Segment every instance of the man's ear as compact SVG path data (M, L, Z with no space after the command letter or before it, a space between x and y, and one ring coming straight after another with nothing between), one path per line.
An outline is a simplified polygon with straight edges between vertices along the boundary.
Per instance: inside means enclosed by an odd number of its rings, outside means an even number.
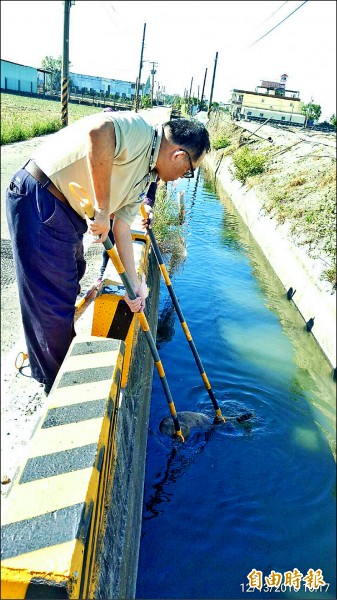
M179 158L181 155L185 154L181 149L177 148L174 152L173 155L175 160Z

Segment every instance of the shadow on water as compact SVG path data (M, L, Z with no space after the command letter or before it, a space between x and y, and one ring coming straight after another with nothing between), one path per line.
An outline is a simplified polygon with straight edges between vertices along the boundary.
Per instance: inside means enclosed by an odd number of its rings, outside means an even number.
M161 471L157 473L156 481L152 486L153 491L150 497L145 503L143 515L144 520L150 519L159 516L163 512L159 507L164 503L170 501L171 494L169 491L170 486L176 482L187 470L196 459L197 455L201 453L213 434L213 430L209 429L208 431L192 435L187 444L183 446L180 441L171 441L169 445L163 441L159 442L165 445L165 452L170 451L166 456L166 462ZM154 432L150 432L150 435L155 436Z
M153 450L155 445L165 447L158 452L164 452L167 463L163 464L162 470L157 473L156 482L151 485L153 490L149 499L145 502L144 506L143 519L146 520L159 516L163 511L159 508L163 502L169 502L171 495L169 491L170 486L176 483L179 478L188 470L198 457L198 455L202 453L214 434L218 433L216 429L222 429L225 435L249 435L253 427L252 423L248 421L241 425L239 434L235 430L236 424L227 421L224 425L217 425L202 429L194 429L186 439L184 444L177 440L172 440L155 432L150 429L149 434L152 438Z
M247 575L255 568L267 576L273 571L285 574L296 568L305 576L310 569L321 570L329 588L296 591L285 588L276 592L254 590L258 596L294 598L322 598L336 598L335 568L335 386L329 365L293 303L289 301L285 290L229 200L221 190L214 191L204 172L195 187L184 181L186 216L189 223L186 260L180 273L175 275L173 285L223 415L230 416L252 411L254 419L243 424L229 421L223 426L193 430L184 444L160 433L159 422L168 414L159 378L154 377L152 395L144 495L144 507L136 598L232 599L247 597ZM214 418L214 410L168 296L166 286L161 282L158 346L177 411L197 411Z

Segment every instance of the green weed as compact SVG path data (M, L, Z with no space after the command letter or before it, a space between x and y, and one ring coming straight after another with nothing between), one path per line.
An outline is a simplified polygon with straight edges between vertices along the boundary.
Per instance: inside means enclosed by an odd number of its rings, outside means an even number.
M159 185L157 191L156 195L153 230L156 240L165 260L168 264L170 273L174 272L179 266L185 258L186 254L183 227L183 210L179 206L172 193L168 193L165 185Z
M267 156L262 154L254 153L247 147L243 147L236 151L233 156L233 161L235 168L235 177L243 183L246 183L248 177L254 176L264 172L265 164L267 160Z
M225 133L220 133L215 139L211 139L211 146L215 149L217 150L228 147L230 145L230 141Z
M62 128L61 111L61 102L57 101L42 99L11 94L1 94L1 145L27 140L36 137L52 133ZM70 103L68 105L68 120L69 124L84 116L103 110L96 106L79 105Z

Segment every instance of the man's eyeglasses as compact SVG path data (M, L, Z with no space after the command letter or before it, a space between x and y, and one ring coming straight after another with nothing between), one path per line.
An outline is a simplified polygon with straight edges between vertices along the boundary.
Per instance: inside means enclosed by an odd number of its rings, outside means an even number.
M191 157L188 151L182 148L180 148L180 150L186 153L188 157L190 165L190 169L187 170L183 175L184 178L194 178L194 173L195 169L194 169Z

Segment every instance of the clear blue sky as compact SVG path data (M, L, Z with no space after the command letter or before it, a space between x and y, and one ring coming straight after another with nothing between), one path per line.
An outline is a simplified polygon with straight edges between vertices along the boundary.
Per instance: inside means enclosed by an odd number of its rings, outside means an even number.
M288 75L287 88L299 91L302 102L313 101L322 106L322 118L329 118L336 110L336 1L308 1L301 7L302 1L198 1L87 1L76 0L70 11L70 27L69 54L72 72L135 81L138 74L144 22L146 26L144 58L142 77L143 82L150 71L150 61L157 62L155 86L164 86L167 93L183 94L185 89L189 90L193 76L192 93L196 96L201 93L206 67L207 71L205 94L209 99L216 52L218 56L213 100L227 102L232 88L254 90L262 79L278 80L283 72ZM46 55L57 57L62 54L64 2L60 1L15 1L3 0L1 4L1 58L38 68Z

